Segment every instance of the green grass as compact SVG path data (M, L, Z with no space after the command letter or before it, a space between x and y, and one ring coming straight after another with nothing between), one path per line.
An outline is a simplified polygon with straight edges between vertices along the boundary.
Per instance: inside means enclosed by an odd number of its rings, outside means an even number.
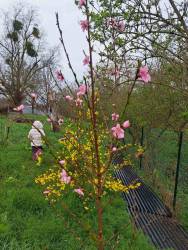
M5 250L37 250L41 249L46 250L79 250L84 249L88 250L97 249L94 241L88 235L87 228L90 223L92 231L96 226L96 216L90 212L81 210L79 198L72 195L63 198L66 203L71 207L71 211L77 214L77 219L85 221L81 227L76 220L71 218L68 212L63 209L60 203L55 206L50 206L48 202L44 198L41 188L35 184L34 180L36 176L48 169L53 164L53 160L48 148L44 146L44 160L39 168L31 159L31 149L27 137L28 132L31 126L28 124L19 124L7 122L6 117L1 117L0 120L0 211L0 249ZM105 237L107 244L105 249L132 250L152 250L153 248L143 234L135 231L126 210L125 205L119 194L112 194L105 199L110 198L110 204L106 206L104 215ZM45 123L45 131L48 136L51 145L55 152L57 145L57 139L62 137L63 131L56 133L51 132L49 124L45 122L46 118L41 116L36 117ZM8 140L5 140L5 129L6 125L10 125L10 132Z

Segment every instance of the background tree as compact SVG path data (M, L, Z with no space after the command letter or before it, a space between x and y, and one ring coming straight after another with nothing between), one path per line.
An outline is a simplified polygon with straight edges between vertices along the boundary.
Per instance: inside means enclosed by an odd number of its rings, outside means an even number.
M110 82L107 80L111 79L110 86L107 83L107 88L111 88L113 92L117 86L124 94L124 103L127 104L127 98L131 90L139 89L139 85L135 83L134 79L130 80L137 69L139 63L134 63L138 61L144 65L148 65L152 71L152 85L165 85L170 92L178 91L178 95L187 95L188 58L187 51L188 38L187 13L187 1L174 2L173 0L165 1L137 1L133 0L129 1L118 0L114 1L106 0L100 0L98 6L94 6L91 16L94 23L95 30L92 34L93 39L97 40L101 46L99 46L101 59L100 65L100 76L102 73L104 82ZM155 77L158 73L162 77ZM121 90L124 85L124 91ZM162 88L158 88L162 92ZM176 75L179 77L174 77Z
M35 76L40 70L46 67L51 64L54 58L54 52L49 51L49 52L45 49L43 36L39 29L37 15L35 10L30 7L22 6L18 8L14 7L13 13L9 12L4 15L4 32L0 39L0 94L6 97L15 105L19 105L24 99L28 92L31 92L35 87L33 84Z

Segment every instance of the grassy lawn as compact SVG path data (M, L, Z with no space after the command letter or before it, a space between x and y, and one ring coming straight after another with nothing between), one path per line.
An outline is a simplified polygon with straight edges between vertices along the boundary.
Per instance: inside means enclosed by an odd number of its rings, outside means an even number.
M93 231L96 227L96 221L95 216L88 211L83 212L79 206L80 202L79 198L75 197L75 194L63 198L66 203L76 215L76 219L71 219L68 211L64 211L60 202L54 206L50 205L43 195L40 187L35 184L34 180L36 176L53 166L53 160L48 148L44 145L44 157L41 166L37 166L31 159L31 150L30 145L27 139L27 135L31 125L27 124L22 124L10 123L10 133L7 141L4 140L5 136L5 128L7 124L6 118L0 117L0 195L1 199L0 206L0 250L36 250L40 249L47 250L68 250L87 249L89 250L96 249L95 243L88 234L88 223ZM109 205L105 207L104 223L105 227L105 237L107 244L105 249L139 250L143 249L148 250L152 250L153 248L142 234L135 231L127 214L124 203L119 194L112 194L105 199L110 199ZM54 152L58 149L57 139L62 137L64 131L55 134L50 131L50 127L45 117L38 118L45 123L44 128ZM83 218L85 225L78 225Z

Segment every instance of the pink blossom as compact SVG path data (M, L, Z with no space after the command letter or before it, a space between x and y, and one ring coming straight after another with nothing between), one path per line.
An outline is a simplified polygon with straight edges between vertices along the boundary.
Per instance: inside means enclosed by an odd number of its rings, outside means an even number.
M89 26L89 23L87 19L85 20L80 21L80 25L83 32L88 30Z
M115 125L117 126L112 127L112 129L111 130L114 137L119 139L123 139L124 137L124 131L121 127L120 124Z
M89 64L90 62L90 57L89 56L85 56L84 61L83 59L83 64L84 66Z
M110 18L112 19L108 20L108 24L107 22L108 25L113 27L114 28L118 26L116 25L118 25L116 20L114 18Z
M112 116L112 121L117 121L119 118L119 114L113 113Z
M73 99L74 98L68 95L64 97L66 98L65 99L68 101L72 101Z
M78 97L84 95L85 95L85 94L87 90L86 86L87 85L84 84L80 85L77 93L77 95Z
M79 9L80 8L85 5L86 5L86 0L79 0L78 7L79 5Z
M62 165L66 164L65 163L65 160L61 160L58 162Z
M50 190L46 190L42 192L44 193L43 194L47 195L50 194L51 191Z
M67 175L67 172L63 169L61 173L61 181L65 183L65 184L69 184L71 180L71 177Z
M56 72L56 76L58 80L63 81L64 81L64 77L61 71L61 70L57 71Z
M146 66L142 66L144 67L140 67L138 75L140 80L141 79L143 82L148 83L150 80L151 82L151 77L148 71L148 67Z
M118 24L118 28L120 32L124 32L125 28L125 23L122 21L121 20Z
M127 121L125 121L122 125L124 129L125 127L125 129L130 127L130 123L128 119Z
M111 70L111 75L113 75L117 77L121 76L120 75L120 70L117 68Z
M24 107L24 105L22 104L19 106L18 106L12 110L19 111L17 112L23 111Z
M83 101L83 100L78 97L75 101L77 107L80 107L82 105Z
M112 149L112 152L116 152L117 150L116 146L115 148L114 146Z
M75 192L81 196L84 196L84 193L82 189L80 188L76 189L74 189L74 193Z
M33 93L31 93L31 97L34 99L38 98L37 97L37 94Z
M53 121L49 118L47 118L47 121L50 123Z

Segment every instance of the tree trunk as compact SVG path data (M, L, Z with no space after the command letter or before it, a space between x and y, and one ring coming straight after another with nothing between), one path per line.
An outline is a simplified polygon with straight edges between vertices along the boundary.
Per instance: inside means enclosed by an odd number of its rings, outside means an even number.
M21 92L17 92L13 94L12 99L14 103L14 105L18 106L22 104L24 99L24 94Z

